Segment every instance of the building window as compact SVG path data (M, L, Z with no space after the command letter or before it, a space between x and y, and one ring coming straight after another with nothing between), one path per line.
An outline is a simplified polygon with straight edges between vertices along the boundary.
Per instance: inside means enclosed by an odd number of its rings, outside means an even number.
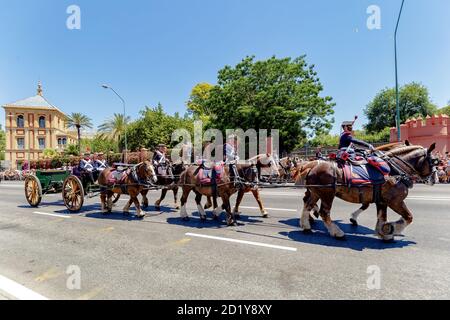
M25 139L23 138L17 138L17 148L20 150L24 150L25 148Z
M45 149L45 138L38 138L39 149L41 150Z
M62 138L58 138L58 145L61 147L65 147L67 144L67 138L63 137Z
M24 128L25 124L24 121L24 117L23 115L19 115L17 118L17 127L20 128Z
M42 116L40 117L39 118L39 128L44 129L46 128L45 118L46 117Z

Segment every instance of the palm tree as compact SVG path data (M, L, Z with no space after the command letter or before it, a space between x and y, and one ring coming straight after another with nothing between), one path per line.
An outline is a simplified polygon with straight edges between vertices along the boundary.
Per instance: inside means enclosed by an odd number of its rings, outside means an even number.
M102 136L110 139L119 143L125 133L127 125L130 121L130 117L126 117L122 114L117 114L115 113L113 117L107 120L101 125L98 127L98 131L102 134Z
M89 117L80 113L73 113L67 117L67 127L70 128L75 128L77 129L78 137L78 148L81 155L81 129L83 128L87 128L91 129L93 126L91 121L92 121Z

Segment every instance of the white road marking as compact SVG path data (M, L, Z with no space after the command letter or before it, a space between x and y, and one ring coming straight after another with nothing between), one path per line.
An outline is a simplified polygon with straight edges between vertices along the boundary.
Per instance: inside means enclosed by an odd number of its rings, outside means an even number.
M69 219L71 218L71 216L63 215L55 214L40 212L32 212L35 214L49 216L62 218Z
M297 212L297 210L291 209L275 208L265 208L265 209L273 211L280 211L293 212ZM240 208L247 209L251 209L260 210L260 208L256 207L252 207L240 206Z
M189 237L194 237L210 239L229 242L238 243L256 246L271 248L282 250L297 252L297 248L281 246L274 245L256 242L240 240L228 238L218 237L199 234L189 233L184 234Z
M49 300L49 299L23 286L5 277L0 275L0 290L13 297L20 300Z
M439 238L439 240L443 241L450 242L450 239L446 238Z

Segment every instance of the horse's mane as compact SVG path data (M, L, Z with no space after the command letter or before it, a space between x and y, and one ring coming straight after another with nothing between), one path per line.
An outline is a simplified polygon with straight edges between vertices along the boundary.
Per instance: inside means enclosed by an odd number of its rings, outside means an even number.
M394 142L396 143L392 143L380 146L376 148L376 150L381 151L388 151L392 149L393 148L401 146L405 146L406 145L402 142Z
M385 153L385 155L390 156L392 156L409 155L408 159L415 155L416 152L420 150L424 150L425 149L421 146L404 146L406 147L397 148Z
M250 161L256 161L264 157L269 158L272 156L268 154L260 154L256 156L249 159L247 160Z

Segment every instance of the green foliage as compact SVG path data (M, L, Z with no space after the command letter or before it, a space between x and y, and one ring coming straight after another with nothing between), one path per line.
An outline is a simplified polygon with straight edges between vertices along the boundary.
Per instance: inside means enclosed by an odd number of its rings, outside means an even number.
M190 97L187 103L188 111L191 115L193 115L195 119L199 119L203 121L204 125L207 125L211 116L213 115L213 110L211 110L205 102L209 99L210 93L214 86L208 83L199 83L192 89Z
M450 116L450 104L449 106L442 108L437 111L437 114L445 114Z
M128 147L131 151L138 150L142 147L153 149L159 144L163 143L169 146L176 144L171 142L172 133L177 129L186 129L193 134L193 119L187 116L181 118L178 113L172 116L165 113L161 104L156 107L152 108L147 107L140 112L141 118L128 126L127 134L128 142Z
M64 151L64 154L68 156L79 156L80 154L78 146L73 144L68 144L70 145L67 145Z
M6 142L6 135L5 131L3 131L1 124L0 127L0 160L5 160L5 156Z
M107 120L103 124L98 127L99 132L103 135L100 136L111 141L119 142L123 138L127 125L130 121L130 117L126 117L122 114L114 114L113 118Z
M51 159L55 158L58 154L57 150L53 149L48 149L50 148L43 150L43 155L45 159Z
M87 116L80 113L73 113L67 117L67 126L69 129L72 128L77 129L78 139L79 152L81 152L81 130L85 128L91 129L93 127L92 122L92 120Z
M324 91L313 65L307 65L304 56L294 59L288 58L282 59L272 58L262 61L255 61L253 57L247 57L234 67L227 66L218 72L218 84L209 90L205 99L195 99L195 108L209 112L211 122L209 126L224 131L228 129L280 129L280 151L290 151L306 141L307 136L319 135L328 132L334 120L332 118L334 104L331 97L321 97L320 93Z
M81 144L83 152L84 151L97 152L101 152L106 153L110 151L117 152L119 151L118 144L117 142L101 134L98 134L92 138L88 139L82 139Z
M386 88L380 91L375 97L367 106L365 110L365 113L369 120L369 122L366 127L369 133L374 133L380 131L388 127L396 127L396 98L395 89ZM413 82L400 88L399 97L401 123L405 122L408 118L421 116L423 117L434 114L437 110L436 106L432 104L429 95L428 89L421 84Z

